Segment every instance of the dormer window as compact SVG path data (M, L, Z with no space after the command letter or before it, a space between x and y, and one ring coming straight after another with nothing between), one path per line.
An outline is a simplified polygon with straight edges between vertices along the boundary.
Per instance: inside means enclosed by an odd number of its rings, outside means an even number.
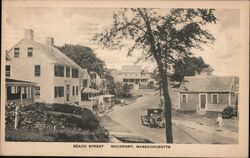
M27 51L28 57L32 57L33 55L33 49L34 48L31 47L27 48Z
M19 57L20 55L20 49L18 48L14 48L14 57Z

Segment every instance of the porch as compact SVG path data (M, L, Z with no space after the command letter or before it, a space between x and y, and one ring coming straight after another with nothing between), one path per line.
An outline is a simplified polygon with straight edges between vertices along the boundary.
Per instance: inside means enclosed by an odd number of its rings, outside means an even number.
M10 79L6 79L6 103L9 104L11 103L20 104L23 106L29 105L34 103L34 90L36 83L31 82L27 81L18 80Z

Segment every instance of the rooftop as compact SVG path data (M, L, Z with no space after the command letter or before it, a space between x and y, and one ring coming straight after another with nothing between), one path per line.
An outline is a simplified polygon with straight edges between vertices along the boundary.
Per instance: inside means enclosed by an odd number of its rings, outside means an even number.
M238 80L238 78L234 76L187 76L189 77L185 77L178 91L183 92L229 92L233 91L232 86L236 79L237 82Z
M81 67L75 63L75 62L65 55L63 53L53 46L54 42L54 41L53 37L48 37L47 40L47 44L42 44L35 41L34 40L34 34L33 30L29 29L26 29L25 31L25 35L23 39L19 41L16 45L20 44L21 43L27 43L38 49L39 51L40 52L46 55L52 62L56 64L60 64L73 67L75 68L79 68L80 69ZM15 45L12 49L8 50L10 51L16 47Z
M123 65L121 69L122 72L141 72L142 70L141 65Z

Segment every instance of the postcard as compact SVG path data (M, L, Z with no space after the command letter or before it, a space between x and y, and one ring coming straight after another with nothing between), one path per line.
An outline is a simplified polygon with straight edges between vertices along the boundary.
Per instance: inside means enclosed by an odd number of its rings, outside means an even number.
M0 155L42 156L74 156L179 157L247 157L249 125L248 119L249 113L249 1L162 1L142 0L138 1L72 0L32 0L4 0L2 14L1 92L1 136Z

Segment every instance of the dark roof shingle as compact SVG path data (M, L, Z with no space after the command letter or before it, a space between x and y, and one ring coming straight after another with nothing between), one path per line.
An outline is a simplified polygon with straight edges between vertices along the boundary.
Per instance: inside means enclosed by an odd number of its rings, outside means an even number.
M232 90L232 86L233 82L236 77L232 76L187 76L189 77L185 77L178 91L183 92L231 92Z

